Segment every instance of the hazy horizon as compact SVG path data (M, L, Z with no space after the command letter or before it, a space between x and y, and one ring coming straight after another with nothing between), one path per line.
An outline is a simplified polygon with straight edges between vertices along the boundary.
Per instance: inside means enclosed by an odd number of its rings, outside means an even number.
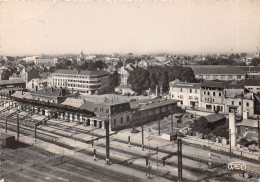
M110 54L114 53L125 54L130 52L136 55L149 54L158 54L162 53L173 54L201 55L222 53L226 54L246 52L247 53L255 53L260 46L260 1L220 1L162 2L62 2L42 1L28 2L2 2L0 5L1 14L0 41L1 46L0 55L23 55L46 54L51 55L78 54L82 51L86 54Z

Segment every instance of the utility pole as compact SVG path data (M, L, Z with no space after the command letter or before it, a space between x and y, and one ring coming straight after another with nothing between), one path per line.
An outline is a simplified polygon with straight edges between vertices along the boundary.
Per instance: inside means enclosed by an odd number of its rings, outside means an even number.
M159 137L160 135L160 118L159 116L158 126L159 124L158 128L159 132Z
M179 137L178 140L178 182L182 182L182 141Z
M143 127L143 120L142 122L142 149L144 152L144 130L143 132L144 128L143 130L144 125Z
M260 126L259 120L259 116L257 116L257 122L258 136L258 147L260 150L260 127L259 124Z
M231 157L232 153L231 142L231 129L229 129L229 138L230 152L230 158L232 158L232 155Z
M106 160L107 164L109 164L110 154L110 149L109 134L109 121L104 121L105 126L106 130Z
M19 121L19 116L17 112L17 141L19 141L19 135L20 131L18 130L20 130Z
M173 114L171 114L171 134L173 137Z
M7 134L7 115L5 118L5 131Z
M36 143L37 133L36 132L37 128L37 124L35 124L34 126L34 130L35 140Z

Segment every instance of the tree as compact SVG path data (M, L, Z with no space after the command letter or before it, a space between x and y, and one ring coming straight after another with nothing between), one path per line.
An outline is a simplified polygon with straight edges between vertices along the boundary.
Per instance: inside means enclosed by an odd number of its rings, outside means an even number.
M119 61L115 67L117 69L121 68L123 66L123 62L121 61Z
M119 86L120 82L120 74L116 71L111 75L110 76L110 86L115 87Z
M260 58L253 58L251 64L249 65L254 66L258 66L260 63Z
M198 132L201 133L205 134L209 134L211 131L208 126L208 123L206 118L202 116L203 117L201 117L197 120L194 121L193 130Z

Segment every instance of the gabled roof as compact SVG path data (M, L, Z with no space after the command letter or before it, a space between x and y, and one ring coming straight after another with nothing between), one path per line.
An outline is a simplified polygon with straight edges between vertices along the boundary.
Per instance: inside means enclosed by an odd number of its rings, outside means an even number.
M205 81L200 85L203 87L211 87L220 88L224 88L225 86L224 82L220 82L210 81Z
M213 68L215 67L210 68L200 67L195 67L197 68L192 68L194 72L195 75L203 75L207 74L208 75L235 75L233 74L238 75L245 75L246 73L247 72L239 68L235 67L228 67L218 68L220 67Z

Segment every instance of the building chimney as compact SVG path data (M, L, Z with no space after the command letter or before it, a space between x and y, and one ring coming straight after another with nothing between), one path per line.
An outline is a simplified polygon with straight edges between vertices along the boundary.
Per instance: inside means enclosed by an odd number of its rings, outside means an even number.
M236 142L236 121L235 116L236 118L235 112L231 112L233 113L229 113L229 128L230 136L229 141L230 139L231 145L232 147L236 147L237 143Z

